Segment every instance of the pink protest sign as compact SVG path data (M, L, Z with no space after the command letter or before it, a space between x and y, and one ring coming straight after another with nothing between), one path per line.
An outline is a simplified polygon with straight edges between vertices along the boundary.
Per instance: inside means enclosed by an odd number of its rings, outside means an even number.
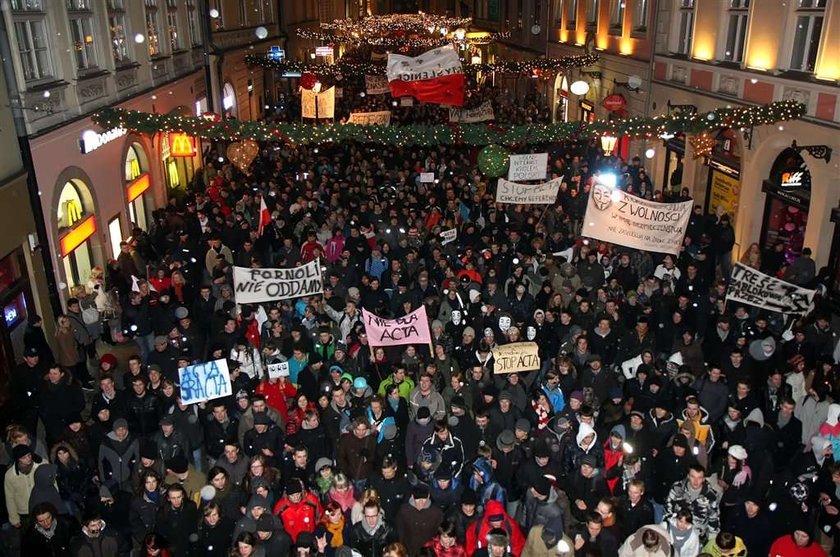
M412 344L428 344L432 341L425 307L421 306L420 308L405 316L393 320L382 318L363 309L363 319L370 346L388 346Z

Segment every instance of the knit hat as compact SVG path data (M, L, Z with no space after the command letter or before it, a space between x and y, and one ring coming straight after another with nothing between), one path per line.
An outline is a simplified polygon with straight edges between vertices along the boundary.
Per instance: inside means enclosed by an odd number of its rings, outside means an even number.
M427 499L430 495L430 490L425 484L419 483L412 488L412 496L415 500L418 499Z
M462 336L468 336L475 337L475 331L473 327L469 326L468 326L466 327L465 327L462 333Z
M728 454L734 458L741 461L746 460L748 456L747 452L743 446L739 445L731 445L728 449Z
M356 377L353 381L353 388L359 390L363 390L367 389L368 385L367 380L363 377Z
M597 460L595 456L590 454L587 454L582 457L581 461L581 465L586 465L593 468L597 468Z
M288 482L286 486L286 492L287 496L290 495L301 493L303 492L303 487L302 483L299 479L295 478L291 478Z
M519 430L528 433L531 429L531 425L527 418L519 418L515 423L515 430Z
M461 495L460 502L461 505L477 505L477 496L475 492L471 489L465 489Z
M315 464L315 468L314 468L316 472L320 472L322 468L328 466L332 468L333 464L332 460L326 457L322 457L317 460Z
M551 489L551 481L546 476L542 475L535 479L532 486L536 493L542 496L546 497L550 495Z
M156 460L158 457L158 452L157 447L153 441L145 439L140 443L139 452L140 459Z
M580 402L584 402L584 395L583 391L579 390L576 390L571 392L570 396L570 400L576 400Z
M111 368L117 367L117 359L114 355L110 353L106 353L101 356L100 361L100 366L103 364L109 364Z
M272 421L270 417L268 416L267 412L263 411L264 412L254 412L254 425L266 425L266 426L270 425Z
M33 454L33 452L30 446L26 444L21 444L15 446L12 450L13 461L17 461L26 456Z
M112 428L113 432L120 428L123 428L128 429L128 425L127 421L123 418L119 418L115 420L114 420Z
M181 454L177 454L166 462L166 467L174 473L177 474L182 474L187 472L189 466L187 460L185 456Z

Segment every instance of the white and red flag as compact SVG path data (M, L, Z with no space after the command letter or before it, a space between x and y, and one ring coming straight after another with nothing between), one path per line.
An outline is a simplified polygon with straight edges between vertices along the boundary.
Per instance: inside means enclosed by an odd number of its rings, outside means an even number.
M258 235L262 236L264 227L271 222L271 215L263 197L261 197L258 231Z
M464 103L465 78L462 66L455 47L450 44L426 52L416 57L388 54L387 73L391 94L393 98L409 96L423 102L461 107Z

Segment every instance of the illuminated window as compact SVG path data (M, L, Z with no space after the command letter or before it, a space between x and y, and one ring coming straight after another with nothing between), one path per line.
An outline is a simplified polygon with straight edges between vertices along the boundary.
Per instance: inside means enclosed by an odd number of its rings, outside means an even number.
M145 12L146 36L148 51L150 57L156 57L161 54L159 30L160 26L158 18L159 18L157 0L145 0Z
M174 0L169 0L167 4L167 10L166 14L167 22L167 29L169 37L170 47L170 52L176 52L181 49L181 43L178 31L177 5Z
M569 0L568 4L567 21L567 29L572 30L576 29L576 21L578 9L578 0Z
M50 56L46 15L44 9L43 0L12 0L11 6L17 45L24 77L27 82L34 82L48 79L53 77L53 69Z
M646 33L648 21L649 4L649 0L635 0L633 11L632 29L634 33Z
M60 233L71 228L85 217L87 212L80 191L81 183L76 180L70 180L64 184L60 194L56 217Z
M97 68L97 62L93 26L93 13L90 0L66 0L66 4L71 35L73 52L78 70L89 70Z
M610 13L610 23L609 32L613 35L622 35L623 31L624 13L625 15L626 0L611 0Z
M598 22L599 6L599 0L587 0L586 9L586 26L587 30L597 31Z
M790 70L813 73L815 67L823 25L827 0L799 0L796 16L793 44L790 62Z
M693 31L694 7L694 0L678 0L679 7L677 16L678 20L678 27L677 42L675 52L679 54L688 54L691 48Z

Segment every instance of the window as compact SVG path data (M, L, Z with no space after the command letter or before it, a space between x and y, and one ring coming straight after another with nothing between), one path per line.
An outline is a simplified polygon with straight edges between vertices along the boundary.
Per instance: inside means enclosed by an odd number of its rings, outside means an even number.
M111 44L112 57L117 65L122 65L129 61L129 56L127 38L127 32L125 20L125 12L122 0L110 0L108 4L108 20Z
M272 7L273 0L261 0L259 3L262 10L260 22L265 23L274 23L274 11Z
M610 19L609 33L613 35L622 35L625 10L626 0L611 0Z
M563 11L564 5L563 0L554 0L553 6L552 17L553 24L560 28L562 23Z
M186 2L187 12L187 17L189 37L191 46L195 47L201 44L201 30L199 26L200 24L198 17L198 12L196 8L194 0L189 0Z
M175 52L181 50L181 43L178 31L177 12L177 5L174 0L168 0L167 5L167 29L169 37L170 49L171 52Z
M806 72L814 72L824 19L827 0L799 0L796 15L796 21L790 65L791 70Z
M77 69L81 71L95 69L97 65L93 28L93 12L91 6L91 0L66 0L66 4L72 42Z
M633 10L632 29L634 33L646 33L647 29L648 20L649 0L636 0Z
M586 26L587 30L597 31L598 20L599 4L599 0L587 0L586 9Z
M694 6L694 0L678 0L679 6L678 15L678 29L676 51L679 54L688 54L692 41L693 26Z
M157 0L145 0L145 11L146 37L148 50L150 57L155 57L161 55L159 30L158 11Z
M24 77L27 82L33 82L47 79L53 77L53 72L48 45L46 19L43 0L12 0L12 15L19 54Z
M743 57L748 20L750 0L730 0L730 4L724 60L732 62L741 62Z
M576 29L576 21L578 9L578 0L569 0L568 6L567 21L567 29L572 30Z

